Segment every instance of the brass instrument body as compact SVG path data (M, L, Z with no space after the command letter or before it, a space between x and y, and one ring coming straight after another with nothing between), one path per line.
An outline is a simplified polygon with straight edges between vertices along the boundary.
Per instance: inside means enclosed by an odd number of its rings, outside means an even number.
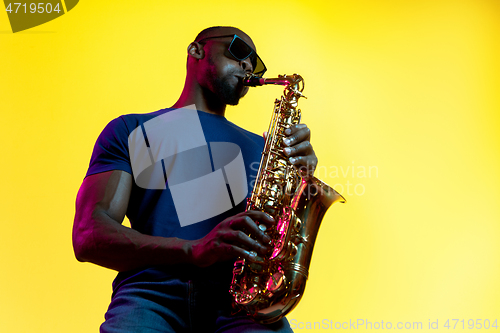
M259 210L269 213L276 220L276 226L265 231L272 238L272 251L265 257L249 263L241 257L235 262L230 290L235 306L244 310L257 321L263 323L271 323L280 319L292 310L299 302L304 292L315 240L323 217L330 205L337 201L344 202L344 198L332 188L315 177L303 178L298 170L288 161L288 157L282 152L285 147L283 141L284 131L291 126L300 122L300 112L297 108L297 101L301 97L304 86L302 77L296 74L290 76L280 76L274 79L248 78L244 84L251 85L276 84L285 85L284 95L275 101L274 113L268 132L255 185L247 205L247 210ZM265 225L260 226L264 230Z

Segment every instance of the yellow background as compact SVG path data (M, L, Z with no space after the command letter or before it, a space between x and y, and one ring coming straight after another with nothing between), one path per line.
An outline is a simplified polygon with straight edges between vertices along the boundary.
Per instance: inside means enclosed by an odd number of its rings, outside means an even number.
M235 25L250 34L271 75L298 72L305 78L307 100L300 100L304 121L312 129L312 141L320 161L317 175L343 193L349 202L333 206L325 217L316 245L307 290L298 308L287 317L298 325L325 320L339 322L361 319L373 322L422 322L425 331L430 321L438 321L441 332L446 319L464 319L467 332L467 319L500 320L500 133L500 2L495 0L271 1L83 1L60 18L24 32L11 34L6 12L0 12L0 90L1 130L0 209L2 228L0 235L0 332L97 332L108 304L115 272L90 264L77 263L72 253L71 234L75 197L85 173L96 138L108 121L122 114L151 112L174 104L183 86L187 45L201 29L214 25ZM228 108L227 118L259 134L268 127L273 100L282 93L279 87L254 88L237 106Z

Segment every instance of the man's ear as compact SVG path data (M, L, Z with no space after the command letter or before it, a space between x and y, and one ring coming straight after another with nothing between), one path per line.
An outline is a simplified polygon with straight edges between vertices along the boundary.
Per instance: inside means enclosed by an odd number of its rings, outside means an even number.
M196 42L192 42L188 47L188 55L193 57L196 59L203 59L204 57L204 51L203 47L200 43Z

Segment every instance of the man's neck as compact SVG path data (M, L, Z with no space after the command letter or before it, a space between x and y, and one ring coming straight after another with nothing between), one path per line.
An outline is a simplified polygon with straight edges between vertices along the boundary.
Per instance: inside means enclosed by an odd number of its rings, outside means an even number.
M210 92L205 90L198 85L189 84L187 81L186 83L180 97L177 101L171 108L181 108L186 106L195 104L196 108L201 111L222 116L226 115L225 114L226 104L222 104L214 95Z

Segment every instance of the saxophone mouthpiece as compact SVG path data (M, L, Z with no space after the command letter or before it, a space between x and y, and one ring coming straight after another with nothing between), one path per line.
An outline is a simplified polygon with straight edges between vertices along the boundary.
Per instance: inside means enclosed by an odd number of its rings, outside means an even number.
M255 75L251 74L248 74L243 80L243 85L248 86L254 87L256 86L260 86L264 85L266 80L265 78L261 78Z

